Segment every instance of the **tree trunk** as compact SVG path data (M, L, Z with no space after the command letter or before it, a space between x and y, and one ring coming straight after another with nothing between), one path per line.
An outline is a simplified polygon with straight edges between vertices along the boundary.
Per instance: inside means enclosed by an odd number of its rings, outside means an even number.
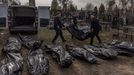
M31 6L35 6L35 0L29 0L29 5Z
M123 11L123 25L126 25L126 8L124 6Z

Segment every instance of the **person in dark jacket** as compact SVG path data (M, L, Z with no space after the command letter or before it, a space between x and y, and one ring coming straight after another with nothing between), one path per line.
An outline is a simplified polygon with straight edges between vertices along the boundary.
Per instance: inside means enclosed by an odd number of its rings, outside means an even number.
M72 23L75 28L78 28L77 23L78 23L77 18L77 14L76 11L72 17ZM72 36L72 39L74 39L74 36Z
M77 15L73 16L73 23L77 28L77 16L75 16Z
M77 28L78 26L77 27L78 21L77 22L78 14L76 11L75 13L71 14L71 22L73 25L74 26Z
M95 36L96 36L99 42L100 44L101 42L101 40L99 36L99 32L101 31L101 25L99 24L99 20L94 17L96 16L91 15L91 28L92 34L90 44L93 45L93 41Z
M63 36L62 27L64 27L64 26L61 21L60 19L61 15L61 14L62 13L58 12L55 17L54 20L54 29L56 33L56 34L53 40L52 39L52 43L56 43L55 42L59 36L60 36L63 42L67 42L66 41Z

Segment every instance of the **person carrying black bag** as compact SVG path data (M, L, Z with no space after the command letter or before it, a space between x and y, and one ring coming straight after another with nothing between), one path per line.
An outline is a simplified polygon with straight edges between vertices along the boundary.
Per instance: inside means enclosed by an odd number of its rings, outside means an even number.
M93 41L95 36L96 36L100 44L102 43L100 37L99 36L99 32L100 32L102 28L100 24L99 25L99 20L94 17L96 16L91 15L91 28L92 34L90 44L93 45Z
M72 25L76 28L78 28L77 23L78 23L77 20L77 13L75 12L72 17ZM74 39L74 36L72 36L72 39Z
M53 40L52 39L52 43L56 43L55 42L59 36L60 36L63 42L67 42L66 41L63 36L62 27L64 27L64 26L61 21L60 19L61 15L61 14L62 13L58 12L55 17L54 20L54 29L56 33L56 34Z
M78 27L77 24L77 16L76 15L72 17L73 19L73 24L77 27Z

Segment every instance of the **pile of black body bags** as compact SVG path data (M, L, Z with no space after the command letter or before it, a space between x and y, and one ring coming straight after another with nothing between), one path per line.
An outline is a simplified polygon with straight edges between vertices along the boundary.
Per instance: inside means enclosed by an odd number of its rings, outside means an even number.
M29 73L29 75L47 75L49 71L49 61L47 57L47 54L50 54L60 66L64 68L68 68L73 62L75 58L78 59L83 60L91 64L95 64L98 63L99 60L97 59L113 59L117 58L118 55L133 55L134 51L134 46L132 43L126 42L112 41L112 42L108 44L94 45L85 45L80 47L70 44L66 44L65 46L55 45L47 45L43 46L43 41L41 40L36 40L32 38L33 37L19 35L19 37L10 37L7 41L2 50L4 57L4 58L1 62L0 71L0 75L21 75L23 70L23 58L21 52L21 50L22 46L26 48L28 50L27 63L27 69Z
M29 75L47 75L49 70L49 64L48 60L45 55L43 49L41 48L43 41L38 40L34 40L32 37L24 36L20 36L18 37L10 37L7 41L3 49L2 48L3 55L4 53L4 58L1 62L0 71L0 75L22 75L23 67L23 58L21 53L21 49L23 45L28 51L27 62L27 66L26 70L27 69L29 73Z

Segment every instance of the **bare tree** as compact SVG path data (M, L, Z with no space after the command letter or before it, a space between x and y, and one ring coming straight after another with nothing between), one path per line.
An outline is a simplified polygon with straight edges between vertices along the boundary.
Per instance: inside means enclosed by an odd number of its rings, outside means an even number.
M70 0L59 0L59 2L62 6L64 8L66 6L69 1Z
M131 6L131 12L132 10L131 14L132 13L131 15L134 15L134 0L130 0Z
M57 12L59 5L57 0L53 0L51 6L51 15L55 15L56 11Z
M92 10L94 7L92 3L87 3L85 9L88 10Z
M101 4L99 8L99 18L102 19L105 13L105 8L104 4Z
M31 6L35 6L35 0L29 0L29 5Z
M123 14L123 25L126 25L126 21L127 13L126 15L127 9L127 5L130 0L120 0L122 6Z
M107 2L108 8L108 12L111 12L112 13L113 6L114 6L116 2L114 1L116 0L110 0Z

